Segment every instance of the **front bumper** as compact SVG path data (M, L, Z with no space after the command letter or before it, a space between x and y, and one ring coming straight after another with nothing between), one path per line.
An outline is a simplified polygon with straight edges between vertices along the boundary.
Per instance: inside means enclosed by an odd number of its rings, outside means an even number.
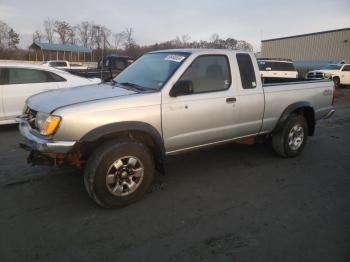
M32 129L25 118L18 117L15 121L19 123L19 130L23 138L23 142L20 143L21 146L29 150L33 150L38 151L42 153L67 153L72 150L77 141L61 141L49 140L39 136L35 135L32 131Z

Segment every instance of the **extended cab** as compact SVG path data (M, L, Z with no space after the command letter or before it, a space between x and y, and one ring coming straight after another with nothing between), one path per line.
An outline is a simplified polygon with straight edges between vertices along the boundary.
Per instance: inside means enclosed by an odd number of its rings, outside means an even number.
M336 87L340 87L342 85L350 85L350 64L330 64L325 67L321 69L317 70L309 71L307 75L308 80L309 79L332 79Z
M228 142L253 143L261 138L272 138L273 147L278 155L285 157L295 157L303 150L308 137L314 134L316 120L329 117L334 113L333 102L334 91L332 82L328 80L304 81L290 83L262 85L258 65L253 53L238 51L194 49L180 49L154 52L145 54L122 72L112 82L100 84L98 87L88 86L47 92L33 96L27 100L23 115L18 118L20 132L24 138L23 147L31 151L29 158L29 162L43 164L48 163L60 165L70 164L84 168L84 181L88 194L100 205L106 207L115 207L129 204L141 198L151 185L155 169L162 170L165 157L169 155L178 154L186 151Z

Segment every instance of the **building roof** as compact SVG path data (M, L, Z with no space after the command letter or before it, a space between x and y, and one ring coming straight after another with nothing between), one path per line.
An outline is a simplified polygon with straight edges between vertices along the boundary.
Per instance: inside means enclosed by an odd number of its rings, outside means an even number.
M28 48L33 49L40 49L50 51L61 51L76 52L87 53L91 53L91 51L90 49L83 46L74 45L68 44L59 44L41 43L35 43L35 42Z
M350 30L350 28L345 28L341 29L332 30L317 32L305 34L291 36L276 38L263 40L260 42L265 42L279 40L287 39L291 38L295 38L308 36L322 34L335 32L344 31Z

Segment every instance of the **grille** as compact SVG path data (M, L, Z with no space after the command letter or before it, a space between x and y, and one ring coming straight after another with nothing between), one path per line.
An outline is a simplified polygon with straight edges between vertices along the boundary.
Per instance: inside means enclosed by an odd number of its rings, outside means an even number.
M308 73L307 77L310 78L319 79L323 79L324 77L323 73L321 72L310 72L312 73Z

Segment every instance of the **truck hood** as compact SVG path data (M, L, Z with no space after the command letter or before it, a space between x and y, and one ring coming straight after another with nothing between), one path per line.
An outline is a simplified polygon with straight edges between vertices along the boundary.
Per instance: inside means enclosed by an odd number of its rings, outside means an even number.
M129 95L136 94L137 92L108 84L97 84L93 85L89 85L70 88L59 89L43 92L30 97L27 99L26 104L29 108L39 112L50 113L55 110L55 109L74 104L115 97L119 97Z

